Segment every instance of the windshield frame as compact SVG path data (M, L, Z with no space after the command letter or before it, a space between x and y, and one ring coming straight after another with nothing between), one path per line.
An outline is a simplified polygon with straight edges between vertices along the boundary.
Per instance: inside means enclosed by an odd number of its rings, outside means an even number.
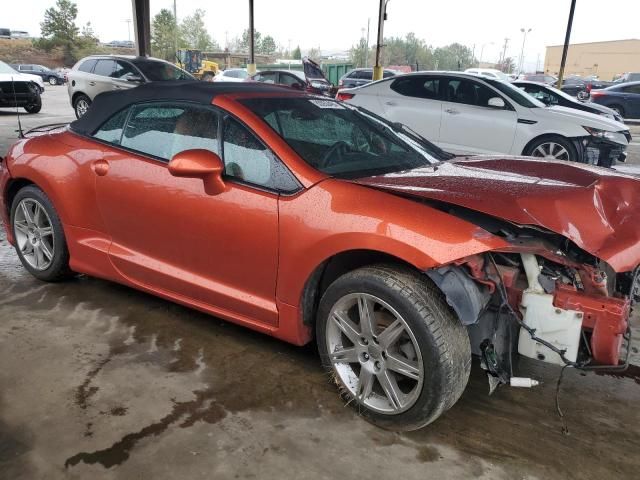
M365 109L323 96L309 95L294 96L290 95L275 96L255 96L236 99L239 103L257 117L298 155L302 161L320 174L335 178L348 179L355 179L419 168L430 167L436 167L444 161L456 156L442 150L407 127L399 124L394 124ZM280 111L275 108L271 111L261 111L255 103L259 101L278 101L290 99L314 103L312 101L333 102L340 106L339 110L347 111L356 117L351 119L345 118L333 112L336 117L342 118L360 128L363 133L368 133L379 136L404 150L405 154L385 152L376 154L388 156L389 160L386 164L374 165L368 169L360 167L349 170L334 171L326 166L316 164L315 159L308 156L290 142L296 138L289 138L265 119L272 113ZM402 154L412 156L403 158ZM286 107L279 110L285 112ZM334 111L330 107L326 110ZM364 153L355 151L355 154Z
M546 105L511 83L493 79L485 78L483 80L492 87L522 107L529 108L545 108Z

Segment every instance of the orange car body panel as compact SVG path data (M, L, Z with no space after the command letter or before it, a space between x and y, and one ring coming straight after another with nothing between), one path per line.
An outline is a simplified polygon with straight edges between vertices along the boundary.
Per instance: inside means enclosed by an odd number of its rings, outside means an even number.
M208 195L202 178L177 178L170 173L166 163L63 130L17 142L0 170L0 209L9 240L13 240L7 217L6 188L11 179L27 180L39 186L52 199L62 221L70 252L70 267L76 271L119 282L301 345L309 341L313 334L302 319L300 304L305 284L317 267L336 254L356 250L373 250L396 257L422 271L478 253L509 248L509 243L466 221L415 200L381 190L373 181L371 186L327 177L307 164L267 124L235 100L243 95L218 95L211 103L237 116L260 137L294 174L303 188L297 193L286 197L227 180L221 193Z

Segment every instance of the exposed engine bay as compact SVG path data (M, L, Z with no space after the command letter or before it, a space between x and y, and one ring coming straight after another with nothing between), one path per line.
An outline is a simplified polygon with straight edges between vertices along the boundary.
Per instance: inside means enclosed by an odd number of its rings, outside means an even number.
M448 205L446 210L506 239L511 246L503 250L470 256L426 273L445 294L449 303L468 330L473 353L481 357L483 367L488 372L491 392L500 384L518 385L523 379L513 376L513 355L517 353L540 361L583 369L625 368L626 360L619 358L623 341L630 334L629 317L638 281L636 272L616 273L605 263L581 249L568 239L539 227L521 226L462 208Z

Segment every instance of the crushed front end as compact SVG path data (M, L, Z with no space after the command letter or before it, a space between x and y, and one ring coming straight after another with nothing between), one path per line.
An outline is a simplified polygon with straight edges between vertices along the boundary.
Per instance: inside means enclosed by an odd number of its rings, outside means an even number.
M617 132L612 132L590 128L588 130L591 135L575 140L574 144L583 163L605 167L609 167L616 164L616 162L626 162L627 154L626 149L632 138L628 129Z
M629 319L632 301L631 292L638 282L637 275L631 272L616 274L606 263L587 253L565 238L539 229L520 228L519 234L508 233L506 237L512 245L506 249L468 257L426 273L445 292L448 302L468 329L473 352L481 357L483 366L489 374L491 391L499 384L509 384L513 376L513 355L516 353L545 362L585 369L625 366L626 359L621 359L621 348L625 337L629 331Z

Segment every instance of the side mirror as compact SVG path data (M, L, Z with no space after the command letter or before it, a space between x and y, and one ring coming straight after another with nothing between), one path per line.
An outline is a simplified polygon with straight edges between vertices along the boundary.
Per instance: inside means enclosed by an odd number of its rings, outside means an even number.
M180 152L173 156L168 165L169 173L173 176L181 178L198 178L202 179L204 183L205 191L208 195L216 195L225 191L225 185L222 179L222 175L224 171L224 165L222 160L216 153L203 149L192 149Z
M503 99L499 97L493 97L488 100L488 106L494 108L498 108L502 109L505 108L505 103Z
M144 83L145 81L143 77L139 75L130 75L126 77L126 80L130 82Z

